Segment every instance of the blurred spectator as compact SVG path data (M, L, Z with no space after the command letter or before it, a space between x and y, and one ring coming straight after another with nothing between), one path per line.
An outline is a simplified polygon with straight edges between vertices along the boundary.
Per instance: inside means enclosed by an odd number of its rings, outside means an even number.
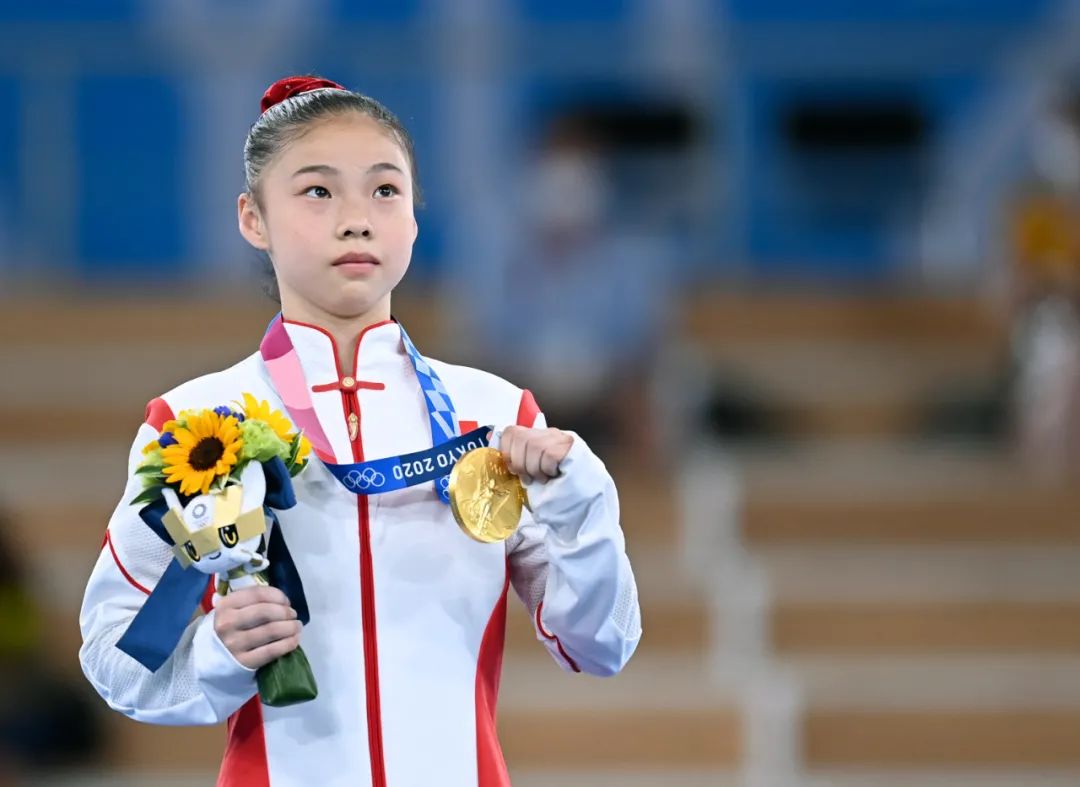
M1019 448L1028 465L1044 475L1061 478L1080 470L1080 96L1073 94L1055 106L1036 137L1033 152L1035 178L1013 206L1012 237L1014 264L1013 307L1014 311L1015 421Z
M615 446L630 449L636 457L655 455L654 414L648 398L657 356L663 340L674 278L671 254L656 237L637 233L619 223L604 144L583 124L570 117L555 122L537 152L526 180L523 196L524 228L509 266L508 287L492 316L499 330L489 333L493 362L513 379L528 379L550 424L579 432L602 451Z
M54 662L46 651L39 613L33 601L20 551L11 540L12 526L4 517L0 517L0 785L16 784L20 774L51 771L91 759L99 750L101 741L95 709L82 687L54 674Z

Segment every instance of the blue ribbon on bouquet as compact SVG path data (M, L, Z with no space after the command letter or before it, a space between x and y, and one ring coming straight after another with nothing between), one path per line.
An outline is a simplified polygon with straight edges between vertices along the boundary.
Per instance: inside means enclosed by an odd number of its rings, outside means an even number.
M210 580L208 575L195 569L185 569L174 557L116 646L150 670L156 672L173 653L200 602ZM271 585L284 591L302 624L309 623L310 615L302 583L274 510L287 510L297 503L288 471L279 457L263 463L267 485L263 508L272 521L267 545L268 577ZM139 513L144 522L170 547L174 545L166 530L162 520L168 509L166 501L162 499L141 508Z

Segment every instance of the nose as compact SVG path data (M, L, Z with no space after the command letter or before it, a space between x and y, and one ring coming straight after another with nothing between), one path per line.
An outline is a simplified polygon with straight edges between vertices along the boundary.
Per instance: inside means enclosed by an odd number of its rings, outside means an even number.
M352 239L356 238L371 239L373 235L373 228L365 210L361 206L355 205L344 205L337 234L340 239Z
M345 226L340 234L341 239L360 237L369 240L372 236L372 231L370 225L365 222L361 223L356 223Z

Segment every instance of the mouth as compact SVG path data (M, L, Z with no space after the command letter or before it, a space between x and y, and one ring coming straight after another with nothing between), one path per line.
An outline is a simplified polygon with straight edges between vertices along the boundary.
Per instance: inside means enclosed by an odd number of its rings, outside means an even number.
M205 559L212 560L216 559L221 556L221 552L219 549L217 552L205 556Z
M346 271L365 271L373 269L381 264L380 259L369 253L350 252L336 259L332 264L333 267Z

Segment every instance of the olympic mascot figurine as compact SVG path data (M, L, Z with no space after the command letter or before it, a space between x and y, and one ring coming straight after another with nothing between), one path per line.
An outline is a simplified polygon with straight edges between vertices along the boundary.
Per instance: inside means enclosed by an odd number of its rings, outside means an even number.
M265 475L261 464L253 462L247 465L241 474L240 483L226 486L223 491L197 495L184 506L173 489L165 487L162 492L168 506L163 523L175 546L176 557L184 567L193 566L198 570L218 577L218 595L224 595L230 589L266 583L258 575L270 565L265 556L266 518L262 508L266 490Z
M291 508L296 502L291 480L305 465L309 446L302 435L284 429L285 419L248 395L246 410L225 408L185 414L165 426L160 437L146 447L139 471L147 488L134 501L144 522L173 549L174 559L117 646L153 672L168 659L209 585L204 575L216 576L216 599L242 587L271 584L286 590L303 624L310 619L301 582L273 511ZM314 677L303 650L298 648L261 667L255 676L263 703L277 707L312 700L318 695Z

